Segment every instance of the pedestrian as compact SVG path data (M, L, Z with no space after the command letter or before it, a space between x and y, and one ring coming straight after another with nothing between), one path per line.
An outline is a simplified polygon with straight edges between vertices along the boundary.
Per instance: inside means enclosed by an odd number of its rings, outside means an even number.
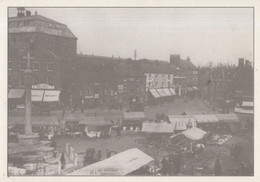
M116 129L117 133L117 138L120 139L121 135L121 128L119 124Z
M109 149L106 149L106 156L107 158L111 157L111 153L110 153Z
M83 115L84 112L85 102L83 97L81 100L81 112Z
M215 166L215 176L220 176L221 174L221 167L219 159L216 159Z
M98 150L96 154L96 162L101 161L102 157L102 151L100 150Z

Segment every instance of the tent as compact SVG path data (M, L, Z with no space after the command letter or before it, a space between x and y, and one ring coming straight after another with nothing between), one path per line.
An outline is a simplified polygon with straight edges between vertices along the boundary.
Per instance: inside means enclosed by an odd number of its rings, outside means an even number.
M117 154L111 157L99 162L90 165L73 172L68 174L69 175L102 175L102 176L106 175L110 176L115 175L126 175L146 165L152 161L153 161L153 158L152 158L138 149L137 148L133 148Z
M191 125L192 127L196 126L196 122L195 118L191 116L179 115L169 115L169 119L172 124L174 125L174 129L177 130L187 130L187 125Z
M182 132L183 136L184 135L188 138L192 140L199 140L203 138L205 134L206 136L207 132L204 132L206 131L200 129L196 127L192 127L192 128Z
M145 116L144 112L124 112L123 116L123 120L122 124L123 126L123 130L138 131L140 131L142 126L143 121L145 120Z
M174 131L174 126L173 124L165 123L158 123L144 122L142 125L142 132L151 133L173 133Z
M215 116L217 115L213 115L213 114L211 115L195 115L193 116L196 120L198 123L215 123L219 122L219 119Z

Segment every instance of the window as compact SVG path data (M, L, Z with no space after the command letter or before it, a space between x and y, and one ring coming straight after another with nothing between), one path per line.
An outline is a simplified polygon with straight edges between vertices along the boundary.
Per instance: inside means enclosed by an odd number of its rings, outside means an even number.
M33 78L33 85L36 85L40 83L40 79L39 76L35 75Z
M53 82L54 84L54 80L52 76L48 76L47 79L47 83L50 85L54 85Z
M20 64L19 70L20 69L21 70L25 70L27 67L27 63L25 61L21 61Z
M11 60L8 60L8 70L12 70L12 64Z
M47 71L54 71L54 64L52 63L48 63L47 66Z
M20 87L24 87L25 85L24 75L23 77L22 75L19 79L19 83Z
M40 63L38 62L34 62L33 65L33 70L36 71L40 71Z

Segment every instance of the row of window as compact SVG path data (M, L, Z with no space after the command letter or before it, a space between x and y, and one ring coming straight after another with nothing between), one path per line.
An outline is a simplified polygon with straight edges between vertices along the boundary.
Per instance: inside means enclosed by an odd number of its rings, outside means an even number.
M36 85L42 83L42 79L40 83L40 77L38 76L34 76L32 82L33 85ZM52 76L48 76L46 82L46 83L50 85L54 85L54 78ZM20 76L22 77L19 77L19 85L20 87L24 87L25 85L25 81L24 76ZM12 84L13 79L11 75L8 75L8 85L11 86Z
M158 78L159 76L159 74L155 74L155 78ZM152 74L148 74L148 77L151 78L152 76ZM168 79L172 78L171 77L170 73L169 75L168 73ZM166 76L166 74L162 74L162 77Z
M155 86L157 88L157 87L163 87L167 85L167 87L171 87L171 82L168 82L166 83L166 82L162 82L161 86L160 86L160 83L159 82L155 82L154 84L151 82L148 83L148 87L151 88L152 86ZM167 84L168 84L168 85Z
M38 62L32 62L34 63L30 64L30 68L34 69L32 70L35 71L40 71L40 63ZM27 68L27 62L23 61L22 60L19 64L19 70L23 71L24 70ZM54 71L54 64L52 63L47 63L47 71ZM12 70L13 69L12 62L10 61L8 61L8 70Z

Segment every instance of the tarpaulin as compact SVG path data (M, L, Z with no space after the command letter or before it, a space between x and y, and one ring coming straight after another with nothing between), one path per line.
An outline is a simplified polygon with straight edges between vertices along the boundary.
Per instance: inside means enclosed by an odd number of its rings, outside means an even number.
M155 133L173 133L174 129L174 125L173 124L165 123L158 123L144 122L142 125L142 132Z
M90 165L68 174L69 175L103 175L101 176L108 175L112 176L117 175L126 175L146 165L152 161L153 161L153 158L136 148L133 148L117 154L111 157L99 162Z

